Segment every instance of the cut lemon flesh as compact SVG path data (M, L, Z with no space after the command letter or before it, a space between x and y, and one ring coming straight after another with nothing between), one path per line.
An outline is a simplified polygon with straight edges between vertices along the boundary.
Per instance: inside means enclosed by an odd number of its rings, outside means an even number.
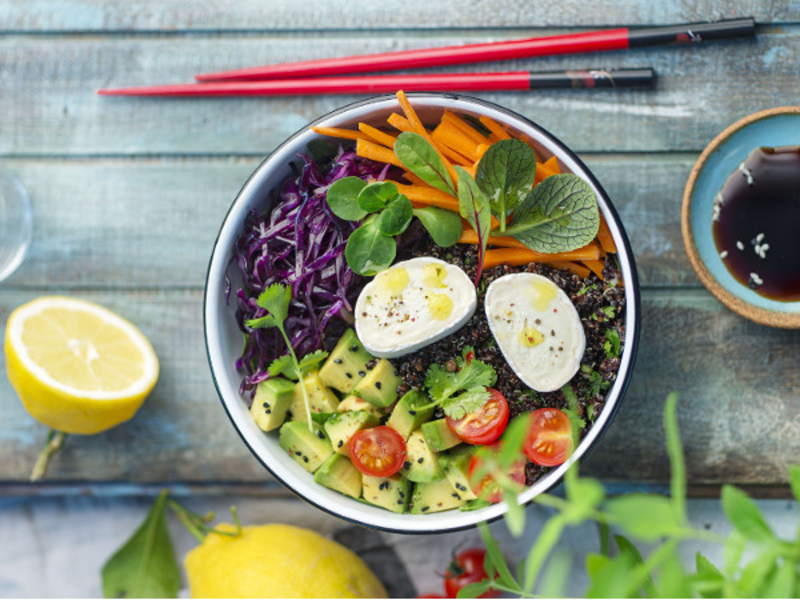
M53 296L40 298L19 307L10 316L7 324L5 346L9 378L26 408L34 417L53 428L70 433L98 433L132 417L156 382L159 370L158 360L150 343L134 325L106 308L90 302L64 297Z

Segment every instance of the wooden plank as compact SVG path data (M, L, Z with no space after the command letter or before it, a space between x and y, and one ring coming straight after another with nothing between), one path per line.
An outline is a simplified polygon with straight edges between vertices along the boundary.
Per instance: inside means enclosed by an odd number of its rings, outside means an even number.
M661 485L669 480L661 423L663 400L672 389L681 393L679 414L692 492L702 494L722 483L769 487L787 496L787 468L800 454L800 377L795 365L800 333L757 326L723 308L703 290L649 290L644 293L642 337L637 367L628 395L610 429L585 466L584 473L619 483ZM77 487L85 491L109 481L135 486L169 482L177 486L248 486L256 493L275 494L276 490L256 459L249 454L230 424L218 400L205 361L201 320L201 292L192 290L125 292L79 292L80 296L102 302L136 322L150 338L162 361L162 376L154 392L135 419L103 435L71 438L53 465L49 480L57 486ZM0 430L0 492L5 493L36 493L40 488L29 488L24 483L47 430L24 413L5 377L0 380L0 420L4 425ZM37 295L32 291L6 291L0 294L0 322L4 323L11 308Z
M34 241L25 263L4 285L33 289L50 288L98 288L151 289L198 288L203 285L210 253L227 209L247 177L261 163L259 158L167 159L109 159L74 160L40 159L16 159L4 161L4 167L18 175L33 200L35 226ZM591 155L585 158L614 202L631 238L642 282L646 285L699 285L683 250L679 221L682 191L695 157L691 155Z
M74 37L9 35L0 38L0 82L4 90L4 110L0 112L0 156L172 155L263 155L308 122L358 97L350 96L263 98L170 99L93 97L97 88L190 81L197 72L293 60L467 42L517 38L520 32L505 30L490 34L480 29L467 32L357 32L347 36L302 32L291 36L262 34L240 37L206 35L78 36ZM798 93L795 49L800 43L800 25L787 25L752 40L724 42L703 47L646 49L615 53L602 57L554 57L497 64L490 68L551 70L608 65L623 67L653 65L660 77L656 90L556 90L534 93L496 93L479 95L533 119L579 152L698 151L734 120L763 108L796 103ZM461 70L485 69L485 65L474 65Z
M408 28L485 27L537 27L569 24L573 26L609 26L621 23L636 25L689 22L753 15L760 22L798 21L797 5L790 0L746 4L733 0L716 1L712 4L694 2L650 3L645 0L624 0L608 5L591 5L578 0L562 0L555 9L552 5L515 0L505 1L501 10L489 3L473 3L466 5L456 0L444 0L436 3L420 0L375 3L368 0L350 0L346 3L320 0L302 4L273 0L244 0L236 3L234 11L224 4L195 1L167 0L146 4L105 2L101 0L86 0L70 3L67 11L63 0L4 0L0 5L0 28L9 31L112 31L149 30L154 31L263 30L354 29L380 27L390 29Z

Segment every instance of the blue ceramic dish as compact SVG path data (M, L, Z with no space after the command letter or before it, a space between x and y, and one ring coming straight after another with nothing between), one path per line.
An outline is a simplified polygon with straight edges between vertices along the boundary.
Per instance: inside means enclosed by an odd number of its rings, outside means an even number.
M727 269L716 248L712 233L712 212L714 199L726 180L755 148L762 147L774 147L800 145L800 106L770 109L745 117L728 128L713 140L701 155L693 169L684 192L682 212L682 229L685 246L691 262L701 281L717 299L737 313L756 322L774 327L800 328L800 302L783 302L763 297L736 280Z

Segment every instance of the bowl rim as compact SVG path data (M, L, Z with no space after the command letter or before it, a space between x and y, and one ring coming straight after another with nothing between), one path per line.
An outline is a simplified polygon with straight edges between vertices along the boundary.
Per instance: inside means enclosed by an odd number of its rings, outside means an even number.
M713 275L698 251L691 221L691 212L694 195L694 188L710 157L721 148L736 133L754 123L773 117L785 115L800 115L800 106L785 106L763 110L743 117L726 128L713 139L699 156L692 169L683 192L681 215L681 227L684 246L694 271L706 289L724 305L739 315L760 324L778 328L796 329L800 327L800 313L778 312L753 304L741 296L736 294L725 287Z
M617 377L609 390L601 416L578 446L576 452L563 464L554 468L544 477L519 494L518 501L525 506L536 496L562 484L564 472L574 463L579 463L586 459L596 447L619 409L630 383L637 354L641 327L641 302L638 275L630 242L617 212L604 189L594 175L572 150L547 130L526 117L492 102L462 94L427 92L407 93L410 100L431 101L438 108L437 102L450 102L468 105L459 108L502 115L501 120L516 129L520 126L534 132L566 157L597 192L600 209L604 213L618 247L618 259L625 276L626 317L625 321L626 337ZM239 436L250 451L270 474L296 496L325 512L350 523L386 532L406 534L432 534L452 532L474 528L479 522L491 522L503 517L508 510L505 502L459 514L466 515L458 525L437 526L437 513L419 516L423 521L406 521L414 526L402 527L380 523L380 519L363 519L346 515L305 495L291 482L280 476L250 443L231 412L216 372L208 321L213 320L210 302L212 274L224 254L224 266L229 264L230 247L220 247L221 238L235 209L249 197L246 193L255 180L300 137L307 134L311 127L355 110L374 104L377 111L384 103L398 102L395 94L385 94L362 99L346 104L315 119L281 143L262 161L245 182L228 209L214 243L209 263L204 291L203 306L204 337L211 376L224 409ZM342 499L357 503L354 499L342 496ZM237 394L236 401L241 402L241 395Z

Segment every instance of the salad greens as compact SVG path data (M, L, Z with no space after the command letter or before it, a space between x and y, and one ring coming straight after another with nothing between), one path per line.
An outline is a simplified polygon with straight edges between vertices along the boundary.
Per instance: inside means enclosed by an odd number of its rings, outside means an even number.
M436 151L421 135L411 132L404 132L399 135L394 145L395 153L405 167L421 179L435 188L452 196L456 196L456 188L440 157Z
M536 156L530 145L518 140L501 140L491 145L480 160L476 172L475 181L489 200L492 212L499 217L499 232L505 232L506 218L530 192L534 183L536 172Z
M491 210L489 202L481 189L469 173L457 165L455 168L459 178L458 194L460 215L477 231L479 246L479 261L475 281L476 287L480 279L485 253L491 228Z
M298 374L290 354L286 354L274 360L269 366L268 371L271 377L283 376L296 381L298 380ZM329 353L327 351L317 350L302 357L298 362L300 374L304 376L314 370L318 369L320 365L327 357Z

